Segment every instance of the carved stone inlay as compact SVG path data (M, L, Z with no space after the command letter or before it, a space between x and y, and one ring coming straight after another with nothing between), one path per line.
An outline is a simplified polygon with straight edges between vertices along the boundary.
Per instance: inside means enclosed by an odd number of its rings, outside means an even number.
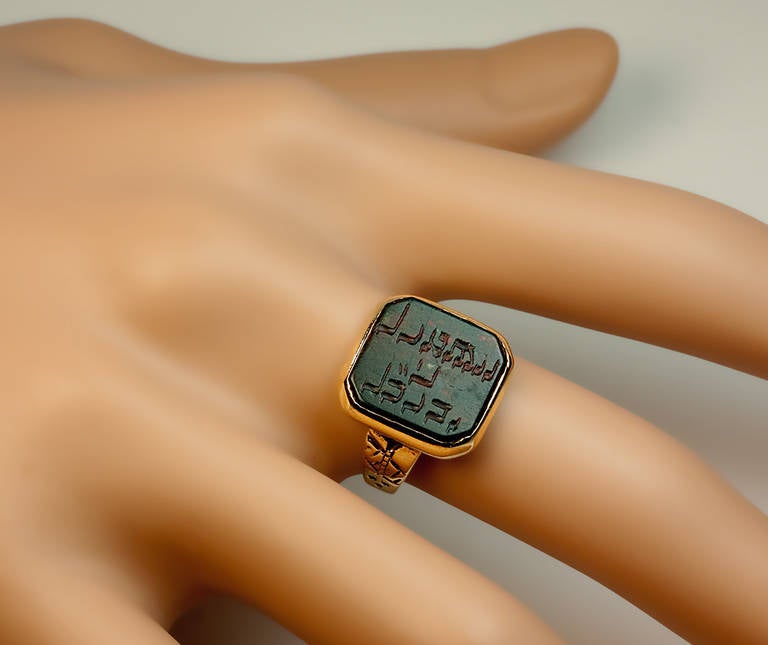
M371 326L347 378L347 388L353 404L367 414L412 436L442 445L458 445L470 439L480 426L496 394L500 381L509 369L509 359L500 341L495 334L471 322L415 298L406 297L387 303Z

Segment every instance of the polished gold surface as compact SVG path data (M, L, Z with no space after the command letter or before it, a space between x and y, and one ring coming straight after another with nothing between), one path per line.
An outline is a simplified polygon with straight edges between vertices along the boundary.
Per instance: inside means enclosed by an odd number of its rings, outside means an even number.
M395 493L406 477L420 455L419 451L410 448L391 438L369 429L366 436L364 451L364 460L365 468L363 476L367 483L379 489L389 493Z

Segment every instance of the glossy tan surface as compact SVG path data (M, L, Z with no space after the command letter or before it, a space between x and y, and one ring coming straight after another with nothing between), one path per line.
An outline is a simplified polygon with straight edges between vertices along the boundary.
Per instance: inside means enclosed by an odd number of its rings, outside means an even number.
M342 415L335 391L338 366L374 304L394 292L485 299L672 347L768 377L768 333L753 321L767 317L768 226L725 206L680 191L532 159L500 148L534 150L578 126L607 90L617 61L614 43L603 33L577 30L484 51L396 55L277 68L226 66L175 55L95 24L66 21L8 27L0 31L3 206L0 287L7 312L0 324L6 350L0 384L4 451L0 452L2 569L0 631L8 643L171 643L164 629L204 589L222 589L256 604L310 642L556 643L555 635L505 591L335 484L358 468L362 429ZM757 642L768 635L761 599L768 595L768 524L764 516L688 450L640 418L520 358L511 387L478 451L454 463L417 464L412 482L584 570L694 642ZM514 104L499 102L501 70L519 70L521 49L536 51L536 65L573 50L572 87L545 74L519 75ZM441 249L469 235L482 255L420 254L419 238ZM505 240L515 238L520 252L510 256ZM374 92L364 77L384 78ZM563 227L566 215L580 226Z

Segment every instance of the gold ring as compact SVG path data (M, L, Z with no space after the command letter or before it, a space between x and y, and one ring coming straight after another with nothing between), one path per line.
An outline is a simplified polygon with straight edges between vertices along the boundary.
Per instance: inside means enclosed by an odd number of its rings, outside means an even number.
M515 361L506 339L498 332L466 315L424 298L400 294L381 303L365 330L352 358L344 368L340 391L341 403L346 412L368 427L364 448L364 478L367 483L389 493L396 492L421 454L447 459L467 454L479 444L503 394Z

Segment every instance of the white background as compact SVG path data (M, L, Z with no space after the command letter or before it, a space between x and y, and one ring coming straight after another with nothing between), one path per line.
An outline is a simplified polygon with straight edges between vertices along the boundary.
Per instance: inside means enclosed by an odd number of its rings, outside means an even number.
M767 172L768 168L768 3L763 0L616 0L612 2L597 0L375 0L204 0L131 0L0 0L0 23L65 15L100 19L167 46L197 54L236 60L291 60L387 50L490 45L542 31L577 26L601 27L616 36L622 52L617 79L603 107L584 128L547 154L552 159L666 183L720 200L768 222ZM453 304L503 331L516 352L589 388L647 418L688 444L764 510L768 510L768 383L700 359L522 313L474 303ZM391 498L366 489L358 477L345 485L502 584L549 621L569 641L579 643L680 643L679 639L607 589L508 536L410 487ZM218 601L186 623L195 644L296 643L296 639L256 612Z

